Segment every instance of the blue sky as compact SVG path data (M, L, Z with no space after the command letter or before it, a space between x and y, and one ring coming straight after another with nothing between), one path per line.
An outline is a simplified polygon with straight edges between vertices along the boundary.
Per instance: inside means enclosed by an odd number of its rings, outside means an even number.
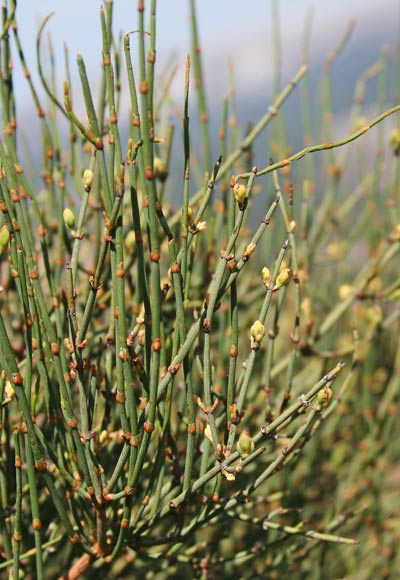
M335 66L336 88L342 89L341 83L348 82L349 75L354 83L359 75L379 57L382 45L388 43L393 47L397 41L399 14L399 2L394 0L278 0L280 28L282 42L283 82L291 78L301 65L301 47L305 21L312 6L312 18L310 73L316 78L320 75L324 58L337 44L351 18L357 18L357 24L349 45ZM229 85L229 60L234 62L239 102L247 103L250 110L256 98L265 95L266 105L270 102L273 65L271 13L273 0L197 0L197 9L201 44L206 74L207 95L210 106L221 106L222 96L227 93ZM74 57L79 51L83 56L94 89L99 75L101 56L101 43L99 9L102 3L98 0L19 0L17 9L19 28L25 52L34 82L39 87L36 69L35 41L37 29L45 16L51 12L55 13L47 25L44 48L47 41L47 33L51 35L57 66L57 82L60 98L65 77L63 47L65 42L69 47L75 102L79 101L79 85ZM178 66L173 93L178 102L182 102L184 68L186 53L190 50L189 29L189 0L158 0L157 53L158 71L173 59ZM114 31L126 32L137 28L137 0L114 0ZM31 112L31 99L26 97L27 87L14 54L16 82L19 101L19 113L25 116Z
M236 63L238 73L247 84L252 79L254 83L266 78L271 67L271 0L201 0L196 2L203 53L207 65L211 68L211 82L228 78L227 63L230 56ZM390 43L395 37L399 17L397 0L313 0L279 0L279 4L284 64L295 69L299 62L301 39L305 19L311 5L314 12L311 47L313 52L326 53L337 43L349 19L356 16L358 22L354 37L371 34L371 42L382 43L387 38ZM55 12L48 26L55 49L57 60L60 64L60 83L63 79L63 42L68 43L72 59L78 52L82 53L89 71L99 66L101 50L98 10L101 4L98 0L20 0L18 4L19 26L32 73L35 68L35 34L40 22L50 12ZM173 55L183 63L189 44L188 0L158 0L157 7L159 19L157 33L158 58L160 65ZM114 30L125 32L136 28L136 0L114 0Z

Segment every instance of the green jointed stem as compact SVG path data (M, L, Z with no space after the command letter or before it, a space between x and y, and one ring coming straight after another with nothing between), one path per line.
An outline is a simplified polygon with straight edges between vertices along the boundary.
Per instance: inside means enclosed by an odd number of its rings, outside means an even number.
M20 558L22 535L23 530L22 525L22 495L23 497L22 488L22 461L19 437L20 437L19 431L15 428L14 433L15 463L16 474L15 499L15 518L14 522L13 545L13 578L19 578Z
M397 112L400 111L400 104L387 110L375 118L356 132L345 138L338 141L328 142L304 148L304 149L281 161L274 163L259 171L257 171L256 178L287 166L296 161L297 161L308 154L320 151L328 150L341 147L357 139L366 133L370 129L388 117ZM250 177L248 172L235 176L236 180Z

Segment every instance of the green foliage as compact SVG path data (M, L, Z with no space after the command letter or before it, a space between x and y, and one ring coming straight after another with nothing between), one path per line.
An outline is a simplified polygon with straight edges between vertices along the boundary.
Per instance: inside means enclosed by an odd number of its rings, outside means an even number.
M397 104L369 122L361 118L365 84L379 77L379 103L385 102L387 55L358 81L349 136L337 142L331 138L330 66L347 41L352 27L328 58L323 80L324 142L293 153L287 148L281 106L301 85L305 136L312 133L307 95L307 66L303 65L288 86L281 91L276 70L276 96L264 117L242 137L235 123L234 89L225 101L219 148L222 156L210 167L211 150L194 2L192 6L193 65L197 88L203 155L196 162L192 150L189 114L191 61L188 56L182 98L183 158L174 159L171 98L155 71L156 3L138 1L138 33L125 36L122 51L112 32L112 1L100 13L104 58L99 94L92 94L81 55L77 61L87 118L83 122L74 110L70 81L65 81L62 104L42 62L44 21L38 36L39 71L48 99L43 106L28 73L18 32L14 1L3 10L1 101L2 121L0 195L1 305L0 328L0 496L1 568L12 578L95 578L99 572L110 578L288 578L395 578L399 537L398 488L400 344L400 279L394 265L400 249L398 134L385 135L383 122L370 138L363 134L400 108ZM39 193L21 146L9 59L15 45L40 119L43 157L40 173L45 188ZM273 159L260 168L254 166L251 146L269 124ZM122 134L120 72L124 66L128 77L124 91L131 101L129 136ZM132 67L130 41L135 43L139 67ZM351 148L335 150L361 137ZM376 152L374 160L365 155L366 148ZM251 215L253 201L261 211ZM180 162L184 173L175 175Z

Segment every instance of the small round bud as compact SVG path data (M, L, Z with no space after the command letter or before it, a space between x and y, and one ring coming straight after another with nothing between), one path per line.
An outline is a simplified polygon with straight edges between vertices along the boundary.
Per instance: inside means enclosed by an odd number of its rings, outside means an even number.
M379 325L382 322L383 316L382 310L379 305L375 304L373 304L366 309L366 312L368 320L375 326Z
M364 116L358 116L355 120L354 127L355 131L358 131L362 129L366 126L368 125L368 121L366 117Z
M254 442L247 431L242 431L239 438L237 445L237 450L239 454L242 459L246 459L250 454L254 452L255 446Z
M390 134L389 141L390 146L395 156L399 156L400 152L400 129L398 128L394 128Z
M213 442L212 439L211 429L209 424L207 424L204 430L204 434L207 440L212 443Z
M271 274L269 269L266 267L264 267L261 272L262 282L263 280L264 285L268 288L271 278Z
M197 223L196 229L196 233L204 231L207 229L207 225L206 221L201 221Z
M274 285L274 290L277 290L285 286L289 283L291 275L291 271L290 268L284 268L279 274L276 280L275 287Z
M83 174L83 181L85 188L86 189L90 189L93 182L94 177L94 173L93 170L89 169L86 169Z
M329 386L325 386L325 387L319 390L317 396L317 401L321 408L328 406L332 398L332 390Z
M265 328L263 324L262 324L260 320L256 320L252 326L251 327L251 335L252 341L253 341L260 344L265 334Z
M155 157L153 162L154 168L155 177L160 181L163 182L167 179L168 175L168 172L167 167L164 161L158 157Z
M251 255L252 255L256 248L256 244L253 242L252 242L246 246L244 254L244 257L246 257L246 259L249 259Z
M64 222L66 226L69 230L74 230L75 228L76 223L75 216L73 212L70 208L65 208L63 212L63 216Z
M15 390L13 386L9 380L6 380L5 384L4 393L4 399L10 401L14 398L15 394Z
M353 289L352 288L350 285L346 284L343 284L339 287L338 292L339 297L341 300L345 300L351 294Z
M245 185L237 183L234 186L233 190L234 196L236 200L239 204L242 204L246 196L247 189Z
M9 243L10 235L7 225L4 225L0 230L0 256L7 248Z
M194 219L194 212L193 207L189 205L188 208L187 212L188 220L188 224L191 225L193 223Z
M134 230L130 230L127 234L125 238L124 243L126 248L130 254L134 254L133 253L136 247L136 238Z

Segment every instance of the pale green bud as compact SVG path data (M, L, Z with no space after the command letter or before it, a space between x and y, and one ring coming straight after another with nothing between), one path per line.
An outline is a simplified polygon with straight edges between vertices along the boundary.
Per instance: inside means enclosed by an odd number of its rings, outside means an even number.
M389 141L389 143L392 149L395 156L399 156L400 152L400 131L398 128L394 128L390 134Z
M73 212L70 208L65 208L63 212L63 216L64 222L66 226L69 230L74 230L76 225L75 216Z
M279 274L277 278L275 283L274 290L278 290L280 288L285 286L289 283L291 275L291 271L290 268L284 268Z
M9 243L10 235L7 225L4 225L0 230L0 256L7 248Z
M136 238L134 230L130 230L127 234L124 241L125 246L127 250L131 253L133 253L135 249L136 245Z
M239 454L242 459L246 459L250 454L254 452L255 446L254 442L247 431L242 431L239 438L237 445L237 450Z

